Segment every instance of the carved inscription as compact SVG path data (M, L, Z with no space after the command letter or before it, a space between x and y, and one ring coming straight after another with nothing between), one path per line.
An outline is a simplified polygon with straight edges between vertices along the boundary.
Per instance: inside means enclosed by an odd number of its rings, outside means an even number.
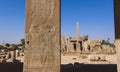
M46 24L48 24L52 25L53 24L53 20L52 20L54 16L53 17L54 12L55 4L54 0L32 0L32 8L31 6L32 10L32 23L29 29L30 32L39 32L45 30L43 29Z
M58 20L59 22L59 15L57 16L55 15L59 14L57 10L59 10L56 8L59 8L59 0L31 0L27 0L28 3L30 1L30 7L31 13L29 17L31 17L31 22L27 22L32 24L26 25L27 26L28 26L26 30L27 30L25 36L26 44L25 57L24 68L24 72L60 72L60 40L59 35L60 31L59 30L60 26Z

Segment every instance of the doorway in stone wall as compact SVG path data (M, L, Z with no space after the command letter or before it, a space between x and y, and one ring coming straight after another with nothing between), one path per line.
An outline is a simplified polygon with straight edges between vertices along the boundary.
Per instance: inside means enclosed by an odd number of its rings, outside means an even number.
M61 64L75 63L75 62L87 64L117 64L116 55L116 51L114 39L114 5L113 0L75 0L61 0L61 53Z

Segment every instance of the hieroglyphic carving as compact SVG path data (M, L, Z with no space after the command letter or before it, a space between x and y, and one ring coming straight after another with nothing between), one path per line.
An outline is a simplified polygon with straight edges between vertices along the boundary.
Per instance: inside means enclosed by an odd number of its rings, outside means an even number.
M59 32L60 34L59 16L59 11L57 11L59 7L59 0L29 0L27 1L31 1L31 19L31 23L29 27L29 28L25 29L27 30L25 35L26 37L26 47L24 68L24 72L55 72L60 72L60 42L59 38L60 40Z
M43 30L45 29L41 29L43 28L45 28L43 27L47 24L48 26L48 24L51 25L53 24L53 20L52 20L54 16L53 17L54 12L55 4L54 0L32 0L32 8L31 6L32 10L32 20L33 18L32 23L29 29L30 33L32 31L33 32L37 32ZM41 25L46 24L44 26Z

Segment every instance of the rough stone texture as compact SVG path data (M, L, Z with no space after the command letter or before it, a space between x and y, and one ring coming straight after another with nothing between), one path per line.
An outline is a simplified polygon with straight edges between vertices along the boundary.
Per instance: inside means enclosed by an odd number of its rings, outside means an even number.
M26 27L25 36L26 44L25 55L24 70L22 71L27 72L60 72L60 18L59 20L60 16L59 10L60 2L59 0L26 0L27 5L26 6Z
M66 42L65 36L61 36L61 54L63 54L67 51Z
M70 53L73 54L71 53L76 54L84 54L89 53L104 54L115 54L116 52L116 48L112 46L108 45L102 45L102 41L100 40L88 40L88 36L82 36L84 37L79 37L81 38L77 40L73 37L68 37L66 41L67 41L65 44L65 38L64 38L65 37L61 38L61 49L62 53L61 51L62 54L66 54L66 55ZM64 39L64 41L62 40Z
M11 55L10 62L14 62L15 58L15 51L11 51Z
M117 39L115 42L116 47L117 51L117 66L118 72L120 72L120 56L119 58L120 54L120 39Z

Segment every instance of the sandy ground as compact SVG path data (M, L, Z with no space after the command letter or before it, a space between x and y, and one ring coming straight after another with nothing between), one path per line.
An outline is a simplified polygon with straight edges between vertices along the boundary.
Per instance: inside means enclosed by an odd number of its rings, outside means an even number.
M65 64L72 63L74 64L75 62L87 64L117 64L117 60L116 57L117 59L116 54L112 54L114 55L105 55L106 59L106 61L90 61L88 57L88 55L84 55L78 56L80 55L73 56L69 56L67 55L63 56L62 54L61 59L61 64ZM99 55L98 53L97 55Z

